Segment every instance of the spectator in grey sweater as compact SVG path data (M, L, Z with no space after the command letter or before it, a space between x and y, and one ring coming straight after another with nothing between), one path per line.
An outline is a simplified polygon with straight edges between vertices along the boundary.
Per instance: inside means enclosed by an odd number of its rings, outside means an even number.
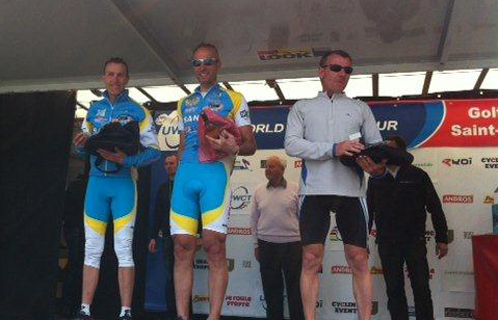
M256 258L259 262L264 294L267 305L267 320L283 320L283 299L284 277L287 291L290 320L303 320L304 318L299 286L302 254L299 229L298 214L298 185L287 181L283 176L286 165L285 160L275 156L267 158L265 173L268 181L258 186L255 191L252 199L251 218L251 228L254 239L255 248L254 253Z

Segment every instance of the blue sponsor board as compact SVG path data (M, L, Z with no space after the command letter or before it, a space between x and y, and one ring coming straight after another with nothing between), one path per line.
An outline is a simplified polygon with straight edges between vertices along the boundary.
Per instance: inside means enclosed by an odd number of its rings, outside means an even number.
M371 109L375 118L383 139L396 135L404 138L409 148L414 148L419 146L429 139L437 130L441 125L444 119L445 113L445 108L442 101L420 103L416 102L412 103L388 103L372 104Z
M255 137L257 143L258 149L284 149L284 141L286 128L287 118L290 109L289 106L281 106L277 105L277 106L251 108L251 122L253 126Z

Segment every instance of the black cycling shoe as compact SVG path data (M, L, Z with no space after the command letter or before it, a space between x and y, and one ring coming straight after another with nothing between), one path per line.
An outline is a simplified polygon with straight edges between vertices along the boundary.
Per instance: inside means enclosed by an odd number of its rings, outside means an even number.
M132 310L125 310L125 314L122 316L118 317L118 320L132 320L131 311Z
M94 318L92 316L88 315L83 312L81 312L72 320L94 320Z

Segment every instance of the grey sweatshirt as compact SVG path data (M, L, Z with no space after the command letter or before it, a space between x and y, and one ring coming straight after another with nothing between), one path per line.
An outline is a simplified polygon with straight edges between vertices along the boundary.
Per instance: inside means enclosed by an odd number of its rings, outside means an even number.
M334 94L331 99L325 92L320 92L317 97L298 101L292 108L288 116L285 140L285 150L288 155L303 159L303 163L300 187L300 194L307 195L336 195L358 197L365 197L366 193L365 183L360 177L354 168L347 167L340 163L339 158L333 155L334 144L350 139L350 135L360 133L366 144L378 143L382 140L373 115L368 105L363 102L351 99L342 94Z
M300 237L298 217L299 204L298 195L298 185L287 181L285 186L280 186L275 188L265 183L259 185L255 190L252 198L251 209L251 229L255 246L257 246L257 240L260 239L264 241L276 243L282 243L300 241Z

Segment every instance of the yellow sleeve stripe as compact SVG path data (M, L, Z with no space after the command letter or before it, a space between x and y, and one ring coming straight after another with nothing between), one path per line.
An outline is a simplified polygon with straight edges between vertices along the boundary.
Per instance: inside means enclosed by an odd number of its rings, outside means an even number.
M235 116L239 111L240 110L243 97L241 93L230 90L226 90L227 93L230 97L233 103L233 108L229 114L227 118L233 120L235 120Z
M142 132L146 130L150 124L152 117L148 109L143 106L140 106L143 110L145 114L145 116L144 120L140 122L139 129L140 127L140 132Z
M183 116L182 111L182 107L183 101L188 97L184 97L180 99L177 104L177 113L178 115L182 120Z

